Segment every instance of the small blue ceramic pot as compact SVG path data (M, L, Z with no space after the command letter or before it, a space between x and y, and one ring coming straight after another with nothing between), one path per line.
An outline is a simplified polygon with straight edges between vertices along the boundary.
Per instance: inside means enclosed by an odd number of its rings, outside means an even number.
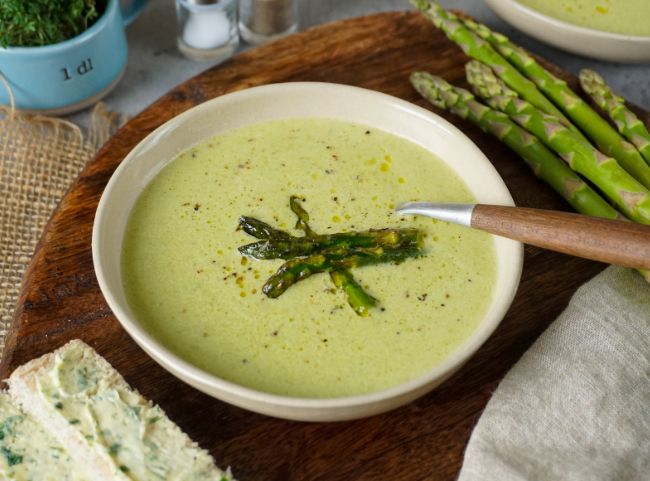
M0 48L0 71L11 88L17 108L51 114L64 114L79 110L94 103L104 96L118 83L126 67L127 55L127 45L119 0L109 0L105 12L88 30L69 40L51 45L39 47L18 47ZM10 95L0 83L0 104L10 104Z

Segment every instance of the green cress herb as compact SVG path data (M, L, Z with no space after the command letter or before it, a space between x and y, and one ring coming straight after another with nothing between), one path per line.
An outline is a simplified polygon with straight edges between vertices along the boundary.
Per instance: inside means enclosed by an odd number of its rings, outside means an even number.
M53 44L67 40L78 35L91 26L105 8L107 0L0 0L0 46L4 47L13 46L40 46Z

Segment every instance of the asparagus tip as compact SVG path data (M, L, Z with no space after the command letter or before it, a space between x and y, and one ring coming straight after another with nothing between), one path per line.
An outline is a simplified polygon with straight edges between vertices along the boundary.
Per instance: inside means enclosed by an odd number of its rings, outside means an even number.
M479 96L484 98L488 98L500 95L513 96L517 95L505 85L502 80L497 77L491 67L477 60L472 60L466 64L465 68L467 80Z
M410 0L410 3L417 9L421 11L425 11L428 10L430 2L427 0Z
M605 81L601 75L594 71L589 69L582 69L579 74L580 85L585 92L590 95L598 94L602 93L603 89L609 89Z
M412 86L417 90L420 95L428 100L437 107L442 108L447 108L447 102L440 96L440 87L448 83L440 77L434 76L426 72L415 72L411 74L410 79Z

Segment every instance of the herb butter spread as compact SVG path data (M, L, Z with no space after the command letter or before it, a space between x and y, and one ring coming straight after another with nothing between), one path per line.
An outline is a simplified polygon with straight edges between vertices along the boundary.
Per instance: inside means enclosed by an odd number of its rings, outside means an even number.
M157 406L153 406L125 383L121 376L102 358L81 341L73 341L51 355L41 368L18 368L10 379L11 395L19 397L23 406L28 407L25 398L27 389L31 407L48 416L39 420L44 424L52 419L51 425L59 426L56 435L78 443L72 455L81 457L77 461L93 459L88 464L102 467L103 472L110 470L110 479L129 481L214 481L229 480L230 476L216 469L209 454L195 445Z
M8 394L0 391L0 479L10 481L92 481L91 477L86 474L81 466L75 463L70 457L67 451L30 416L22 411L13 404Z
M129 306L142 325L165 346L191 363L226 380L267 392L304 397L337 397L377 391L417 377L441 362L459 347L476 328L491 301L496 269L494 242L488 234L421 217L402 217L394 214L395 203L407 201L473 202L472 195L454 172L430 152L402 138L365 126L327 119L292 119L247 126L209 139L181 154L150 182L137 201L130 218L123 243L122 273ZM242 258L237 248L252 241L250 236L237 228L239 216L250 216L299 236L295 216L288 207L291 195L301 196L313 230L321 234L382 228L414 228L424 233L424 255L396 264L371 265L353 269L354 278L380 303L362 318L347 305L345 295L333 285L329 275L315 275L295 284L277 299L269 299L261 288L284 261Z
M650 1L646 0L516 0L522 4L547 15L579 26L621 34L639 36L650 36Z

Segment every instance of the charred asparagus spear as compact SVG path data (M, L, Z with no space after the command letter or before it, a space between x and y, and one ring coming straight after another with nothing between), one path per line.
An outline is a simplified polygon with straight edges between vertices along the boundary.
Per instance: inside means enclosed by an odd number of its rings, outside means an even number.
M241 216L239 220L238 227L248 234L259 239L280 239L287 240L295 238L294 236L284 231L276 229L264 222L254 218L245 216Z
M494 49L512 66L526 77L562 111L564 115L558 115L557 109L549 109L530 98L530 88L522 83L511 82L512 73L501 65L470 54L474 58L490 66L498 77L521 97L537 108L556 117L566 126L584 138L577 128L581 129L602 152L618 161L621 166L646 188L650 188L650 168L634 145L628 142L562 80L547 70L521 47L511 42L508 37L494 32L484 25L468 20L458 20L465 28L484 41ZM429 12L434 12L438 15L451 15L431 0L425 0L430 6ZM455 34L451 39L462 45L467 40ZM571 121L567 125L566 118Z
M297 196L290 196L290 207L292 211L297 217L295 228L303 231L306 237L314 238L318 235L313 231L309 225L310 216L300 203L300 198Z
M329 235L320 235L315 233L309 225L310 216L301 205L299 197L294 196L290 197L290 206L297 218L296 228L305 231L305 237L297 239L312 241L318 246L318 250L340 247L346 248L369 247L380 247L387 250L392 249L402 249L419 248L422 242L421 235L417 229L409 228L389 229L374 229L366 231L343 233L337 233Z
M346 270L358 267L383 263L400 263L408 258L420 256L420 248L393 250L385 250L381 247L348 249L336 247L308 257L295 258L284 263L267 281L263 287L263 291L269 298L277 298L293 285L298 282L318 273Z
M348 303L357 315L364 317L369 313L370 308L376 306L378 301L366 292L356 280L348 269L330 271L330 277L335 286L345 292Z

